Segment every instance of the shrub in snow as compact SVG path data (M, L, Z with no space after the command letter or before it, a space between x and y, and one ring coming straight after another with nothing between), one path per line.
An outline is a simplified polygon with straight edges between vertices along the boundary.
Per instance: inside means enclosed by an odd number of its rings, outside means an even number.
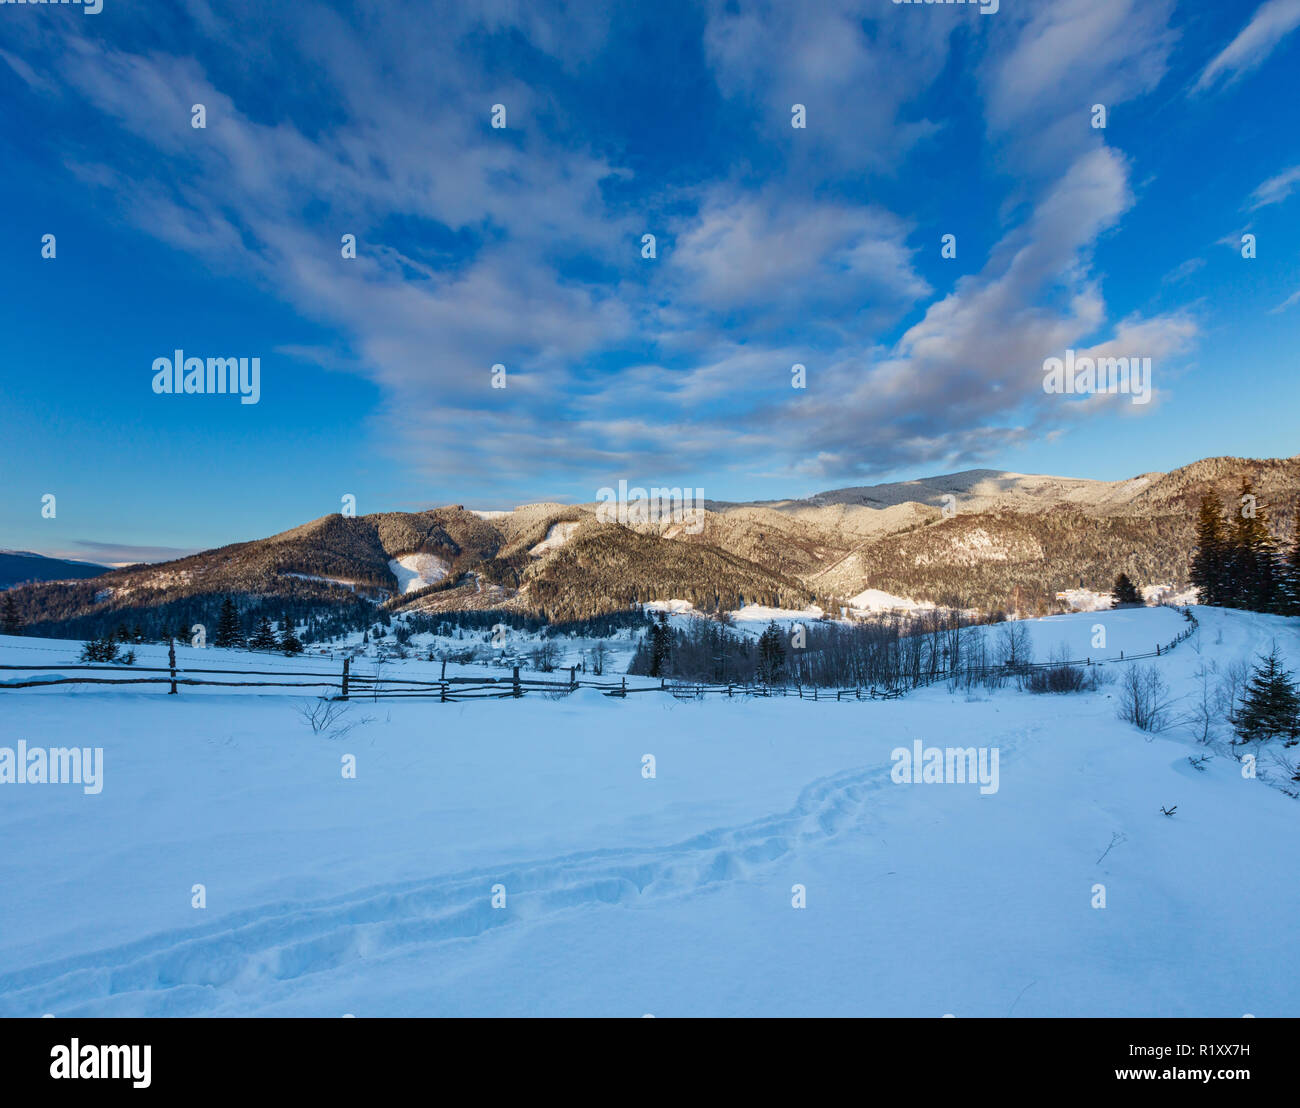
M1157 732L1165 730L1170 724L1170 711L1173 703L1168 695L1168 686L1156 666L1141 667L1131 664L1121 680L1118 696L1120 701L1118 715L1121 720L1131 723L1146 732Z
M105 663L117 660L119 649L117 642L110 635L106 635L102 638L91 640L83 644L80 659L85 662Z

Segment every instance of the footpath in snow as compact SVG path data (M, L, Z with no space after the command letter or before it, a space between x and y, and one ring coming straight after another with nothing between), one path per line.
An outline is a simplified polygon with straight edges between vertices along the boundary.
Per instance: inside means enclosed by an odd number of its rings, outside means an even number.
M73 687L0 693L0 747L102 747L103 790L91 796L75 785L0 784L0 1015L438 1015L1297 1016L1300 996L1292 965L1300 883L1294 848L1300 803L1218 754L1197 770L1188 759L1206 752L1183 726L1151 737L1116 719L1114 690L1044 697L1007 689L967 696L937 686L885 703L746 699L685 702L650 693L620 701L585 689L566 697L463 703L355 701L344 734L315 734L298 711L310 697L248 690L187 693ZM1154 662L1177 697L1191 696L1199 666L1251 659L1275 640L1293 668L1298 658L1296 621L1197 608L1200 635ZM1108 652L1145 652L1182 628L1177 611L1143 608L1030 621L1035 657L1088 655L1096 623L1106 626ZM896 783L894 751L916 743L997 750L998 785ZM76 657L68 645L0 638L0 661L56 665Z

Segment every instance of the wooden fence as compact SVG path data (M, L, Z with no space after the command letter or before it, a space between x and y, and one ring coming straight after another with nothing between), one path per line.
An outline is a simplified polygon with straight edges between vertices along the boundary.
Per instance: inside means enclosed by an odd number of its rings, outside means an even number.
M659 684L629 684L626 677L608 681L579 679L573 666L567 680L523 678L517 665L509 677L447 677L445 661L438 679L402 676L379 667L372 674L351 671L351 658L343 659L341 674L307 670L274 670L203 668L177 665L173 657L167 666L154 666L77 663L65 665L0 665L0 671L45 673L30 680L0 680L0 691L73 684L100 685L168 684L168 694L177 694L182 686L319 689L332 698L346 701L406 698L436 699L440 702L521 697L530 693L563 695L581 688L595 689L608 696L621 698L645 692L663 692L682 700L712 696L794 697L812 701L883 700L900 698L907 689L926 686L969 674L976 681L993 677L1016 677L1035 670L1067 666L1081 667L1128 662L1164 656L1198 630L1194 614L1186 610L1189 626L1173 639L1147 652L1110 657L1022 663L908 674L902 683L889 686L822 687L799 684L714 683L659 679ZM88 676L50 676L50 671L88 671Z

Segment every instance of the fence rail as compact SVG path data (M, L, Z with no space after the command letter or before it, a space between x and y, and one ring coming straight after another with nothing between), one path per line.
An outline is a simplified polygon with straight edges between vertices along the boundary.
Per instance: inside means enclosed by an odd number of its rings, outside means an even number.
M898 684L828 687L801 683L769 684L683 681L661 678L659 684L629 685L626 676L614 681L579 679L573 666L566 681L521 677L518 665L508 677L445 676L445 662L439 679L408 677L386 672L352 673L350 657L343 660L341 674L304 670L266 670L195 667L175 665L154 666L72 663L65 665L0 665L0 672L88 671L95 674L154 674L158 676L48 676L27 681L0 680L0 691L74 684L103 685L169 684L169 694L177 694L181 686L337 689L333 699L435 698L440 702L521 697L529 693L560 695L586 687L620 699L642 692L664 692L678 699L699 699L710 695L796 698L815 701L884 700L900 698L907 689L928 686L961 676L977 680L998 676L1012 677L1043 668L1082 667L1129 662L1163 656L1188 639L1199 628L1194 613L1183 611L1190 625L1171 640L1147 652L1114 657L1025 662L929 671L912 670ZM212 680L213 676L246 678L240 680ZM283 678L317 678L313 680L288 681ZM251 680L247 678L274 678L278 680Z

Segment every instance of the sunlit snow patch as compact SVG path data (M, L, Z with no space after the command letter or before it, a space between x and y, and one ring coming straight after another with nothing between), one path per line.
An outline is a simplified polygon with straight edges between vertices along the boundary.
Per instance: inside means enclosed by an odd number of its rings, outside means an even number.
M532 547L528 553L539 556L564 544L573 534L579 525L578 521L559 522L550 527L544 540Z
M398 581L400 592L407 593L435 584L446 576L449 570L448 562L438 556L426 553L414 553L402 555L389 561L389 567Z

